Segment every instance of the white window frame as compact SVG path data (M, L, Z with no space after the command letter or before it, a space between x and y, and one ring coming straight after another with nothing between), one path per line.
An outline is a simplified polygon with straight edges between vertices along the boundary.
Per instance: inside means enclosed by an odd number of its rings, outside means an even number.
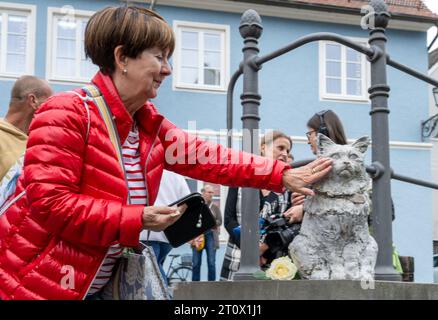
M6 2L0 2L0 13L1 11L0 19L2 19L2 28L3 26L2 34L7 31L8 26L6 17L3 13L20 15L27 14L27 23L26 46L26 69L24 73L30 75L34 75L35 59L35 45L36 23L36 5L19 4ZM6 72L6 62L7 50L1 50L0 64L0 76L8 78L18 78L24 74L22 73L16 73ZM1 48L6 48L7 44L7 37L2 36L0 39L1 43Z
M82 84L89 83L90 79L79 77L71 77L59 76L54 73L56 60L57 30L54 25L55 17L61 15L69 15L67 19L76 18L84 18L88 19L95 13L94 11L78 10L74 9L74 11L70 12L66 9L53 7L48 7L47 24L47 33L46 76L47 79L52 82L67 83L78 83ZM81 52L77 48L80 44L80 42L76 41L76 53L75 61L77 65L77 70L80 70ZM80 28L76 28L76 39L80 34Z
M361 87L362 96L348 95L346 85L347 81L346 58L347 47L336 42L328 41L319 41L319 88L320 100L329 100L357 102L370 102L369 97L368 90L370 86L370 67L365 55L360 53L362 70L362 89ZM341 46L341 94L326 93L326 44L336 44ZM367 45L367 39L363 38L352 38L348 38L363 45Z
M214 24L175 20L173 23L173 27L176 37L176 41L175 52L173 56L173 90L196 91L203 91L221 93L226 93L229 80L230 50L230 29L229 25ZM198 32L205 32L212 31L221 33L221 46L223 49L221 53L221 82L219 86L200 84L192 84L184 83L180 80L181 74L180 68L181 54L181 31L186 30ZM199 64L201 64L203 60L202 54L204 50L202 41L201 40L198 55Z

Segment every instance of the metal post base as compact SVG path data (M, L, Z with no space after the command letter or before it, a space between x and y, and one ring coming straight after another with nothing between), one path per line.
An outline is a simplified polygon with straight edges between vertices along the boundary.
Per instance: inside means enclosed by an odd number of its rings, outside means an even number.
M261 270L259 268L245 267L241 268L235 273L234 278L234 280L258 280L252 275L256 272Z
M253 275L253 273L249 273L241 272L235 274L233 280L240 280L238 281L245 280L253 280L251 281L257 280Z
M401 282L402 280L402 275L396 272L393 267L377 267L375 270L375 280Z

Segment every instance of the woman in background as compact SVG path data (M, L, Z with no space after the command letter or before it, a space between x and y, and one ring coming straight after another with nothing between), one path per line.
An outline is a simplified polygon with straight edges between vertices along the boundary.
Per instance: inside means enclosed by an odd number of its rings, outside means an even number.
M235 272L240 268L240 239L241 209L240 188L230 188L228 192L225 208L224 217L224 224L226 229L229 234L229 238L222 267L220 280L233 280ZM269 226L265 219L274 215L278 217L284 216L291 223L299 223L301 220L300 212L296 209L291 210L291 194L289 191L281 192L273 192L265 189L261 189L259 194L260 200L259 208L261 221L265 221L262 227L265 228ZM261 155L270 158L287 163L289 160L289 156L292 146L292 139L281 131L274 131L265 135L261 141ZM260 264L263 267L270 263L277 253L282 255L282 252L271 252L265 241L265 236L262 234L259 245L260 255ZM288 254L285 250L284 255Z

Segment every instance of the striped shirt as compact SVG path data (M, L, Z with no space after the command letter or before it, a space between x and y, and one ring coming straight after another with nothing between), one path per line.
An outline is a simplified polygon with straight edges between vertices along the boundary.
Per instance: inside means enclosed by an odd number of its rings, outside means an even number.
M136 204L147 205L147 195L144 174L140 163L139 140L139 134L137 126L134 124L129 134L122 147L123 161L128 185L131 204ZM88 293L90 295L99 291L109 281L115 264L122 255L123 249L119 243L110 247L104 260L92 284Z

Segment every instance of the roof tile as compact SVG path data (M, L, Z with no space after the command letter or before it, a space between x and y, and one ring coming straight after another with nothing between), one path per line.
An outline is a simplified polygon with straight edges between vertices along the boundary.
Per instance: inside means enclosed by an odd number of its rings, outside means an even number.
M389 6L389 10L391 13L408 15L412 16L434 18L438 19L438 15L434 13L420 0L386 0L386 2ZM348 8L360 8L365 5L370 1L368 0L288 0L292 2L314 4Z

